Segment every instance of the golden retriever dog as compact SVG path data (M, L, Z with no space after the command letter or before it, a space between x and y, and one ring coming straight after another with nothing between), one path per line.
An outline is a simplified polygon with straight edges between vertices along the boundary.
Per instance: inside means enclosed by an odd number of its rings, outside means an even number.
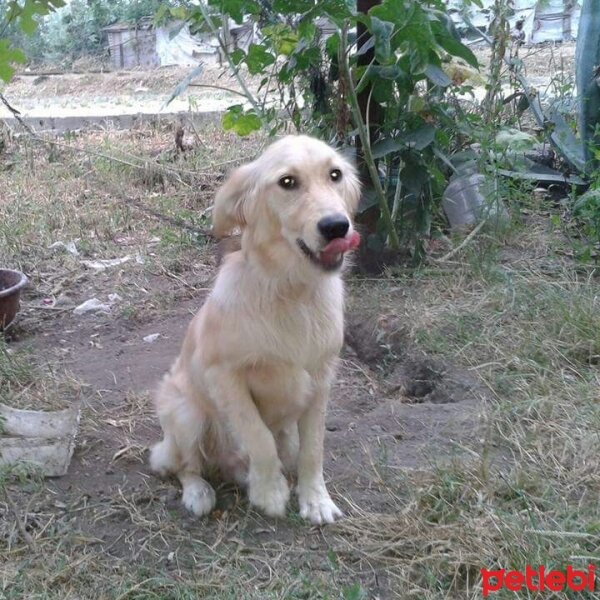
M164 439L151 449L151 467L160 475L175 474L183 487L182 503L195 515L205 515L215 507L215 491L203 477L208 467L217 467L222 474L247 488L250 503L270 516L284 516L290 492L284 471L297 476L297 493L301 516L315 524L330 523L342 515L327 491L323 474L323 448L326 406L343 338L343 284L341 274L345 254L359 245L360 238L350 221L359 201L360 188L353 165L326 144L307 136L287 136L272 144L257 160L234 171L216 195L213 216L213 231L218 238L241 230L241 249L225 256L210 296L189 326L180 355L159 386L156 402Z

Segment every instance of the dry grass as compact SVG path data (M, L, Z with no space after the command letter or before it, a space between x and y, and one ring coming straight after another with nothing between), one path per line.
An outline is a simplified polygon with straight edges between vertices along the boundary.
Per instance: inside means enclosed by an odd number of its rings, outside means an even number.
M398 315L410 330L410 339L429 354L468 367L484 383L487 398L481 413L484 437L468 449L468 459L451 467L441 466L430 473L417 473L388 481L391 503L398 508L396 515L364 513L339 525L339 530L352 541L345 550L359 560L370 564L383 561L400 589L411 589L406 598L480 597L479 568L523 569L528 564L564 569L567 564L585 566L600 560L600 541L597 500L600 489L600 454L597 448L600 378L600 288L595 271L584 271L564 257L562 240L554 235L547 221L533 219L527 228L512 231L503 243L483 241L463 255L464 262L445 269L425 269L392 283L367 282L383 313ZM357 294L354 303L364 303L364 296Z
M51 320L62 311L69 311L80 302L96 295L105 302L109 293L117 292L123 298L120 307L125 317L149 319L148 310L156 312L175 297L196 292L196 286L189 284L188 278L196 279L199 272L209 279L212 273L206 266L211 264L211 253L205 232L208 221L207 210L219 178L241 158L253 155L260 146L260 140L240 142L215 127L202 129L202 142L184 156L175 159L169 154L174 147L172 127L155 131L148 128L133 132L95 133L62 142L60 147L24 143L11 145L3 160L6 170L0 177L0 263L25 271L32 281L35 294L29 293L22 316L26 321ZM128 257L130 261L126 268L99 273L85 267L83 261ZM50 248L57 242L74 243L79 254L75 257L62 247ZM112 161L105 157L112 156L126 159L130 164ZM93 149L94 155L72 149Z

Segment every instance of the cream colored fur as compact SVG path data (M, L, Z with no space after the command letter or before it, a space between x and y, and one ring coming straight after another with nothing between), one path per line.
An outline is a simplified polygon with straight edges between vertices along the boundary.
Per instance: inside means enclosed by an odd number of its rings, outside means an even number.
M297 473L297 492L301 516L316 524L331 522L342 514L330 497L323 478L323 444L326 408L331 384L343 339L343 284L340 271L327 272L306 258L296 240L301 239L316 253L326 245L317 227L318 220L331 214L353 215L359 199L359 187L354 168L338 153L320 141L304 136L288 136L272 144L259 159L234 171L216 196L213 217L215 235L224 236L239 228L242 232L242 249L225 257L210 295L189 326L180 355L160 385L155 402L165 438L152 449L151 465L160 475L176 474L182 483L184 505L197 516L209 513L215 505L215 490L202 478L207 466L217 466L224 475L247 487L250 502L270 516L283 516L290 493L284 470ZM284 189L277 183L284 176L293 176L299 184L295 189ZM340 169L342 178L332 182L331 169Z

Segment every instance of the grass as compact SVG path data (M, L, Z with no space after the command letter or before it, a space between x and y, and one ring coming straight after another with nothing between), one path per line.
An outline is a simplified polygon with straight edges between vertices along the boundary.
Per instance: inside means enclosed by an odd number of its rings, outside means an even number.
M218 180L213 174L261 143L259 139L236 148L216 130L202 131L204 147L181 163L166 163L196 175L143 169L57 148L51 157L45 148L13 145L12 170L0 173L0 263L26 270L33 282L13 334L18 343L0 341L0 400L19 406L50 408L83 397L84 407L75 463L65 481L46 481L20 469L3 470L0 479L0 599L162 599L213 598L355 600L359 598L480 598L480 568L504 568L585 566L600 560L599 478L600 296L596 273L583 270L563 253L564 243L547 217L529 216L526 226L515 226L501 236L483 235L446 265L433 264L416 271L393 270L379 280L349 280L349 308L388 324L379 339L392 363L415 351L473 375L480 401L464 405L472 414L474 433L456 441L463 451L450 457L431 445L431 459L409 470L390 442L366 447L355 469L365 483L342 490L347 518L321 531L304 525L292 507L286 520L274 522L252 511L237 490L221 487L219 510L201 524L180 511L177 487L149 476L144 466L146 446L157 436L147 388L136 386L107 390L83 385L65 371L60 347L44 347L44 335L83 329L95 344L127 342L143 324L160 323L207 287L214 271L210 241L140 208L129 200L197 228L206 226L208 204ZM132 154L149 161L172 143L171 132L142 130L134 135L101 133L71 141L133 163ZM382 399L386 374L352 358L341 373L344 395L368 388L372 406ZM85 298L114 291L124 298L110 319L73 320L70 309ZM118 257L128 254L144 257L99 274L85 269L80 260ZM76 241L80 256L47 248L57 241ZM366 489L382 500L375 506L359 497ZM371 417L371 405L362 405L354 420ZM493 598L515 598L511 592L498 592Z
M411 339L430 355L462 365L476 373L486 389L480 443L471 447L468 459L404 481L400 494L394 489L398 482L389 482L390 493L402 510L401 516L363 514L362 521L342 523L341 528L361 542L356 554L367 560L384 559L401 586L412 586L418 597L432 598L455 594L478 598L478 575L480 567L522 569L528 564L564 569L568 563L583 568L600 560L600 542L597 498L600 491L599 416L600 289L596 277L579 275L576 265L565 264L552 249L553 240L536 229L534 236L524 230L514 232L507 248L496 248L497 261L480 262L480 248L474 249L474 262L424 276L417 275L408 284L411 294L402 306L406 322L412 324ZM525 260L528 236L548 245L549 252ZM512 263L500 262L502 252L520 245L523 252ZM393 311L392 298L382 285L381 305Z

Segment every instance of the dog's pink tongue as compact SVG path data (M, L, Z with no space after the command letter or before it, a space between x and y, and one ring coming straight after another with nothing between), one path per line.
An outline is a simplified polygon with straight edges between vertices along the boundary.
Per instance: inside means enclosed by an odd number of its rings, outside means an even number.
M320 255L321 261L326 264L333 264L339 260L339 255L358 247L360 243L360 236L357 232L353 232L350 236L343 238L336 238L321 250Z

